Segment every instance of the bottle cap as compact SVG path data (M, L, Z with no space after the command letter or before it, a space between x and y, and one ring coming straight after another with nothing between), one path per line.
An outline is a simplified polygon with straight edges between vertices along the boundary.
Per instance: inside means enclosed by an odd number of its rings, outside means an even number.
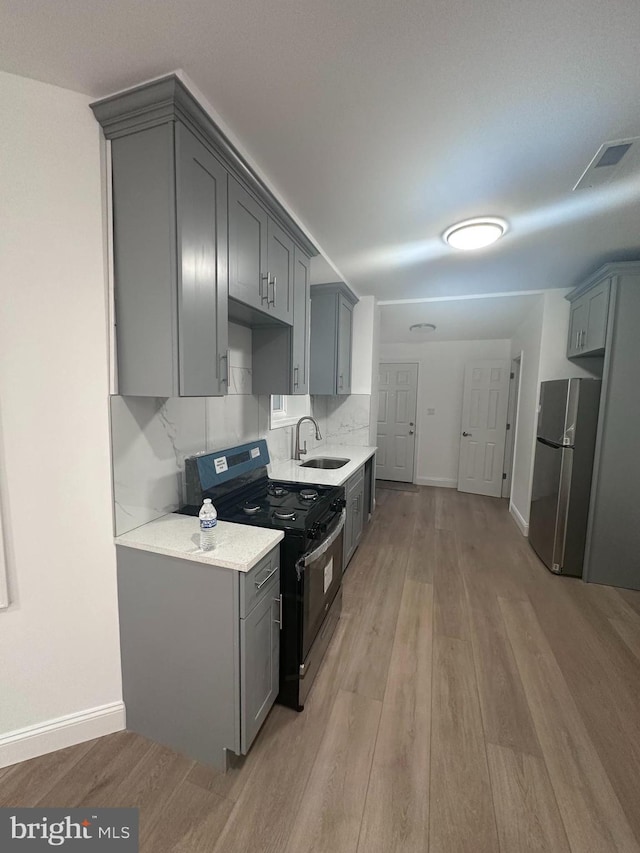
M211 499L207 498L206 499L205 498L203 502L204 504L208 503L210 503L212 502Z

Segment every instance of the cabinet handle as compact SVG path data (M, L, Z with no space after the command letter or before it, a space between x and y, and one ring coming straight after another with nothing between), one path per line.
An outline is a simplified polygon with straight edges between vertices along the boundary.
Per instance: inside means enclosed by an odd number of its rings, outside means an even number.
M255 584L256 590L260 590L278 570L279 568L277 565L263 580L259 582L256 579Z
M294 381L293 383L295 389L299 386L299 367L297 366L295 367L294 368Z
M275 619L274 622L279 625L279 629L282 630L282 594L280 594L278 598L274 599L274 602L278 603L279 607L279 615L278 619Z
M579 347L579 343L580 331L577 331L576 334L574 349L576 349L576 351Z
M586 343L586 330L582 330L581 335L581 348L584 348Z
M229 384L229 349L227 349L225 353L224 353L219 356L220 362L225 361L226 363L226 369L224 377L219 372L220 381L228 386Z
M276 307L276 302L277 290L276 292L277 284L277 277L278 276L274 275L273 279L270 283L273 287L273 299L271 300L268 299L267 304L273 306L271 307Z
M262 304L266 301L268 304L268 289L269 285L270 273L269 272L261 274L260 281L260 286L259 293ZM266 279L266 296L263 290L263 283Z
M339 388L341 389L344 387L344 383L343 374L340 374L339 377Z

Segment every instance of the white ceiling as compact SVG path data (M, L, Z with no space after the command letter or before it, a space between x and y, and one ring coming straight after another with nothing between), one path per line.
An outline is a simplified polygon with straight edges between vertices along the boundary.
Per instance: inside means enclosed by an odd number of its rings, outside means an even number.
M382 298L523 290L570 285L604 259L640 256L640 187L629 184L572 193L571 189L602 142L640 134L640 79L637 63L640 11L638 0L540 0L528 3L509 0L276 0L270 3L239 0L0 0L0 68L98 97L181 67L208 99L278 193L350 284L361 294L372 293ZM482 214L504 215L513 225L497 246L469 256L445 249L438 237L445 227L458 219Z
M499 340L510 339L518 325L523 321L543 296L529 294L519 295L436 301L417 303L380 305L380 343L416 343L438 341ZM410 326L418 323L432 323L437 326L435 331L409 331Z

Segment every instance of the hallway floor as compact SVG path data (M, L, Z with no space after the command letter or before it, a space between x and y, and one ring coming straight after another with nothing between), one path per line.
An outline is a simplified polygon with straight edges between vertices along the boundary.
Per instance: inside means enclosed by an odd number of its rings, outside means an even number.
M145 853L485 853L640 851L640 594L552 576L537 559L508 514L505 501L422 487L416 492L379 490L377 511L345 576L343 615L303 714L275 706L247 759L224 777L140 736L125 731L0 771L0 806L140 806L141 850Z

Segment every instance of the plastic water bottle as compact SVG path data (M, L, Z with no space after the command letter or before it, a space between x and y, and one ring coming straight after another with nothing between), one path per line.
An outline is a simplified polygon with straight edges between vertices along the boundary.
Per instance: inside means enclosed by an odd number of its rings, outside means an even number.
M204 551L213 550L215 543L215 528L217 524L217 513L215 508L212 503L211 499L207 498L204 501L199 513L200 527L200 548Z

